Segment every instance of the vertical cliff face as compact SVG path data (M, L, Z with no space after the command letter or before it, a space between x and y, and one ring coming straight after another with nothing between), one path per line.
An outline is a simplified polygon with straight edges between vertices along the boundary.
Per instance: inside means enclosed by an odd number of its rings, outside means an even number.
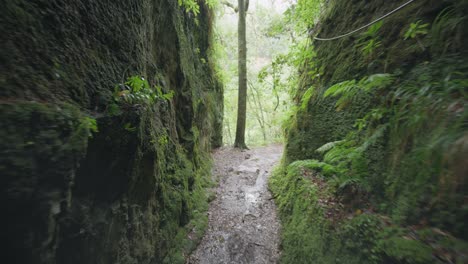
M195 17L178 6L177 1L157 0L131 1L32 1L14 0L3 4L0 33L5 37L0 50L1 65L0 78L0 113L1 117L0 148L1 200L7 245L4 249L7 259L18 263L183 263L183 253L193 246L186 236L188 231L193 239L200 235L207 220L199 213L206 208L206 198L203 189L209 182L209 149L221 145L222 88L214 75L209 57L211 26L211 14L205 6L200 6L200 14ZM147 91L154 91L151 100L124 83L132 76L143 77L148 83Z
M466 163L467 144L466 127L466 86L468 64L465 46L468 42L466 31L468 20L465 12L467 1L415 1L405 8L373 26L351 36L331 41L313 41L314 58L304 65L298 96L300 103L294 119L287 130L285 165L272 182L272 189L277 194L285 228L283 262L288 263L307 263L306 259L315 259L319 263L419 263L453 261L466 261L466 251L461 250L467 239L467 178ZM333 37L360 27L389 12L407 1L337 1L328 1L319 23L313 32L322 38ZM300 247L296 241L304 241Z

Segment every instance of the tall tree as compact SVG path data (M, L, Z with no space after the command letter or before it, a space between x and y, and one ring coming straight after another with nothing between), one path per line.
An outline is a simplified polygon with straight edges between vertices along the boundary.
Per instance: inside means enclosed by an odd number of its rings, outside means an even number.
M237 121L235 142L234 143L234 147L243 149L247 149L245 142L246 114L247 100L247 68L246 61L247 63L246 55L247 57L246 34L246 15L248 8L249 4L249 0L238 0L238 76L239 74L238 102Z

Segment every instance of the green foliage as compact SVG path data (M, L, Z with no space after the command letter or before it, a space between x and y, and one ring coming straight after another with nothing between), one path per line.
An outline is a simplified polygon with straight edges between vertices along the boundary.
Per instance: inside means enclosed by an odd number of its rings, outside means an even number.
M424 35L428 34L428 28L429 24L427 23L422 24L422 22L423 21L419 20L415 22L417 23L411 23L407 31L405 32L404 37L405 40L409 38L413 39L419 36L420 35Z
M311 63L314 58L316 54L308 39L305 39L293 44L291 51L288 55L290 58L292 65L298 68L303 66L307 63ZM313 77L313 74L309 76Z
M160 136L159 135L158 142L160 146L166 146L168 144L169 140L168 136L166 135L168 134L164 134Z
M345 81L334 85L328 88L325 92L323 96L325 97L334 96L340 96L336 103L337 110L341 110L353 101L359 93L363 92L370 93L370 92L388 87L394 80L393 76L389 74L375 74L368 77L363 78L359 81L353 80Z
M324 162L321 162L317 160L299 160L301 161L296 161L287 166L288 171L292 172L293 173L299 173L300 170L304 169L313 170L319 172L324 176L326 177L330 177L338 173L337 168L334 166Z
M280 30L271 33L272 25L285 25L281 28L289 29L290 25L284 24L278 7L272 2L264 3L248 14L249 25L246 29L247 39L256 39L247 43L249 51L248 70L247 116L246 125L246 143L250 146L260 145L283 141L283 132L281 125L283 120L289 119L290 100L291 94L298 88L294 81L297 77L293 72L294 70L286 53L289 48L289 34ZM237 45L237 22L229 15L218 12L219 16L217 19L218 25L215 36L218 41L217 52L217 58L221 67L219 73L223 78L225 86L224 105L224 133L225 145L233 144L237 111L237 88L238 84L237 67Z
M311 98L314 94L314 87L312 86L308 88L302 97L301 100L302 101L300 107L301 110L306 110L307 107Z
M432 248L417 240L410 238L401 237L395 236L390 237L379 241L378 248L388 257L394 259L398 261L418 264L431 263L432 257Z
M309 29L314 26L318 19L320 13L320 9L322 5L322 0L298 0L293 12L297 25L297 30Z
M200 11L200 7L197 2L197 0L178 0L178 2L179 6L183 6L188 14L188 12L192 12L196 17L198 15Z
M324 161L336 167L339 173L336 185L340 185L349 180L359 179L359 183L366 189L371 190L367 187L369 182L378 183L373 180L368 179L367 152L383 138L387 137L390 151L392 155L390 159L390 169L383 184L372 188L379 189L385 188L388 199L396 199L393 214L394 219L400 222L412 221L423 214L425 209L419 205L423 202L428 203L430 198L422 193L427 192L433 193L440 187L434 177L445 177L448 151L463 135L463 120L467 114L460 111L456 114L448 114L447 109L451 106L460 105L460 99L453 99L466 97L464 90L466 80L466 76L461 73L466 66L458 65L459 70L454 67L440 67L440 65L455 65L442 61L431 64L422 64L415 68L413 72L405 81L397 80L391 75L383 75L379 74L362 79L358 82L354 80L342 82L331 87L324 93L324 97L339 96L336 108L341 109L350 104L359 92L374 92L383 87L391 87L386 96L381 98L381 105L377 105L362 117L357 119L355 125L356 130L350 132L344 141L328 143L318 150L325 152ZM430 166L421 166L421 161L429 162ZM408 168L404 173L400 171L401 166ZM451 199L461 199L459 195ZM449 219L439 219L444 222ZM418 207L422 210L413 210Z
M196 17L200 12L200 7L197 1L198 0L178 0L178 5L184 7L184 8L187 13L192 12ZM204 1L207 6L212 9L216 7L218 4L219 3L218 0L206 0Z
M466 51L462 47L466 40L466 14L460 6L468 1L451 1L425 8L423 3L417 4L388 19L389 25L377 25L366 32L352 45L352 38L314 44L316 52L314 61L302 60L303 66L299 68L302 75L297 101L299 106L288 130L286 163L281 175L272 180L272 192L287 192L276 199L289 210L281 209L282 221L286 221L283 239L284 245L284 263L300 263L312 259L317 263L427 263L438 262L441 256L454 263L466 263L466 245L463 253L456 248L453 236L467 240L466 208L466 170L459 164L466 163L467 77ZM335 173L330 177L323 177L333 194L342 198L347 194L357 198L359 207L364 207L364 217L346 214L345 219L331 219L332 227L308 216L323 205L322 201L328 198L316 190L307 207L302 204L307 195L299 191L302 185L308 185L307 180L289 175L294 171L287 163L298 165L297 159L315 159L308 167L318 172L325 164L334 167ZM319 28L319 35L328 36L337 29L347 28L351 23L361 24L365 22L355 15L343 16L343 10L349 10L350 14L378 8L379 3L362 3L332 0L329 5L341 8L330 17L326 17ZM416 229L427 226L445 235L424 237ZM316 68L324 68L319 79L313 79L305 74ZM311 86L315 87L315 96L324 96L308 104L312 97L308 92ZM341 212L355 208L355 204L345 204ZM316 250L315 254L304 252L296 246ZM434 21L428 19L444 7L451 6L438 14ZM302 217L293 215L295 208L302 209ZM401 31L391 25L408 25ZM445 249L442 245L450 237L452 241ZM369 224L364 219L368 216L375 218ZM361 192L366 193L361 201L358 196ZM424 52L413 49L419 45ZM298 243L294 243L294 236L298 237ZM303 240L318 244L313 246ZM374 72L386 72L374 76ZM296 170L297 175L301 175L301 170ZM302 253L307 259L300 259Z
M282 248L281 263L310 263L311 258L316 263L383 263L387 261L397 260L405 262L416 258L399 252L389 257L382 247L389 236L397 236L401 234L383 229L383 223L378 215L364 213L356 216L350 214L336 225L331 224L333 220L325 217L329 211L328 205L322 203L330 199L330 195L325 189L320 189L309 179L303 176L303 170L320 168L324 164L315 160L304 160L292 163L286 167L276 168L268 185L276 198L282 225ZM353 184L349 181L343 184Z
M449 6L440 12L433 22L430 30L431 40L431 51L435 54L444 54L451 48L458 45L463 45L455 43L453 36L456 34L457 30L463 30L463 23L467 18L466 13L460 10L463 14L462 16L457 14L456 6Z
M322 219L323 209L317 206L317 188L304 178L300 172L302 165L314 163L311 161L306 161L292 164L286 168L277 168L274 173L269 183L269 186L276 198L282 224L282 245L283 249L281 259L281 263L307 263L312 259L316 260L321 254L324 241L322 235L321 229L326 228L326 224Z
M336 146L341 143L343 143L343 140L339 140L341 141L337 141L329 142L325 144L316 150L316 151L320 153L324 153L330 150Z
M213 9L219 4L219 0L205 0L206 5L210 8Z
M369 27L367 31L361 34L361 37L357 40L358 44L357 46L362 48L361 49L361 50L366 57L371 57L374 53L377 48L381 46L381 41L379 40L378 33L383 24L383 20L378 22Z
M377 240L380 229L382 225L381 220L377 216L370 214L361 214L348 221L344 222L338 231L339 235L343 241L345 248L359 255L369 263L381 263L381 257L376 247Z
M120 111L119 105L127 105L125 106L137 105L150 106L155 103L157 99L164 100L169 100L173 98L174 92L164 93L161 87L157 85L151 87L149 83L145 78L138 76L133 76L128 78L124 84L117 85L114 90L114 101L115 103L110 106L108 110L111 114L116 114Z
M95 118L85 116L85 117L82 118L80 122L79 129L83 129L87 131L88 131L88 137L92 138L93 134L98 132L98 127L96 119L93 119Z
M373 38L377 37L379 31L383 24L383 21L380 21L370 26L367 31L362 34L362 37L366 37Z
M317 149L317 152L323 153L326 152L323 158L324 163L333 168L334 174L332 179L330 179L330 185L335 187L336 191L339 192L349 187L360 192L368 192L370 187L363 179L365 179L368 173L368 166L363 154L363 149L356 146L356 142L351 138L356 135L350 134L347 139L328 143Z
M374 39L370 39L369 41L364 44L361 50L365 56L369 56L373 54L373 53L377 48L381 46L381 41L376 40Z

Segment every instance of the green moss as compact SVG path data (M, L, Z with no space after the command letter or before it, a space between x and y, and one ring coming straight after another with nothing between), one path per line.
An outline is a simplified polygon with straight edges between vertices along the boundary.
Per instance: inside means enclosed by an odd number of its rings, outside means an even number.
M156 5L151 1L69 1L57 6L54 2L32 3L16 0L5 5L0 33L8 37L0 50L0 57L7 70L0 73L1 96L0 113L2 118L1 147L2 200L9 201L12 218L7 220L16 226L7 235L13 248L25 248L24 252L9 250L19 262L68 263L147 263L158 262L181 263L200 238L207 223L207 196L204 188L210 185L210 149L221 144L222 110L222 87L214 73L209 55L211 36L211 11L201 3L197 21L178 7L177 1L164 1ZM130 100L125 104L115 104L112 92L130 76L144 76L149 85L161 88L161 95L174 91L174 97L150 101ZM34 224L24 219L23 215L33 215Z
M452 241L467 238L466 209L463 198L467 196L466 170L457 165L467 152L464 142L466 138L466 111L461 110L456 114L448 109L465 101L467 72L466 50L462 48L468 41L468 35L462 29L468 22L467 16L460 11L462 6L466 8L467 1L430 1L430 3L415 3L385 19L381 27L372 34L361 33L334 41L312 42L316 57L299 70L304 73L296 99L300 102L287 127L287 141L283 166L273 178L271 184L277 200L283 225L283 263L300 263L312 259L317 263L426 263L435 261L434 255L440 256L439 247L448 236ZM369 3L362 1L330 1L315 31L319 37L331 37L358 27L393 9L401 3L380 0ZM340 98L323 97L326 90L338 83L349 80L358 80L377 73L391 73L395 78L387 88L369 93L346 94L353 98L337 109L336 104ZM319 192L299 168L308 168L320 174L328 186L337 187L334 193ZM428 239L411 236L415 225L441 228L447 236ZM322 217L325 204L316 202L329 199L330 195L344 204L335 218ZM403 38L411 24L420 21L430 24L428 34L419 36L419 40ZM463 254L453 242L443 249L451 252L452 259L463 259ZM322 145L338 141L346 142L324 154L316 151ZM371 40L377 41L382 45L365 54L361 49ZM304 186L312 186L314 197L305 201ZM306 76L307 72L319 72L320 78ZM358 204L347 201L346 197L359 200ZM388 230L389 222L398 229ZM295 214L296 210L302 210L301 216ZM322 210L322 215L317 215L316 210ZM301 243L293 242L295 236ZM313 246L303 241L313 241ZM313 247L314 253L306 252ZM370 212L361 214L363 209Z
M55 158L50 163L64 162L64 166L75 167L74 162L84 155L84 152L87 147L88 139L92 128L89 122L89 118L82 114L75 106L68 104L46 104L31 102L17 102L13 103L6 103L0 104L0 111L4 128L0 131L2 139L2 148L9 151L2 156L5 162L2 162L2 166L5 170L3 175L10 175L26 173L39 173L35 171L41 167L46 170L54 171L52 164L38 164L35 159L36 156L49 157L53 156ZM17 171L12 168L18 168L22 171ZM61 170L58 166L57 170Z
M380 222L376 217L363 215L344 221L338 229L334 227L331 221L325 217L325 213L329 208L320 201L328 199L329 194L320 189L308 179L304 177L300 169L304 165L315 166L314 161L299 161L293 163L286 168L282 167L276 169L270 181L269 185L276 199L280 215L282 226L281 244L282 250L281 263L309 263L313 259L315 263L379 263L372 259L378 260L375 245Z
M392 237L380 242L379 246L387 257L394 259L400 262L409 263L427 263L431 262L432 258L432 248L416 240L408 238Z

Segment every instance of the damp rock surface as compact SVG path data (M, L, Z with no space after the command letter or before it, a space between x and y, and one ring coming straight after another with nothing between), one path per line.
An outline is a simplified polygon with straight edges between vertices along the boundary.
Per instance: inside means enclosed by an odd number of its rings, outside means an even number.
M230 148L220 148L213 155L214 162L213 175L219 184L216 190L216 199L212 201L208 212L209 226L204 237L198 247L187 260L187 264L248 263L277 263L280 254L279 249L279 236L280 226L276 211L276 207L267 186L267 182L272 170L273 166L279 162L283 149L280 144L243 151Z

